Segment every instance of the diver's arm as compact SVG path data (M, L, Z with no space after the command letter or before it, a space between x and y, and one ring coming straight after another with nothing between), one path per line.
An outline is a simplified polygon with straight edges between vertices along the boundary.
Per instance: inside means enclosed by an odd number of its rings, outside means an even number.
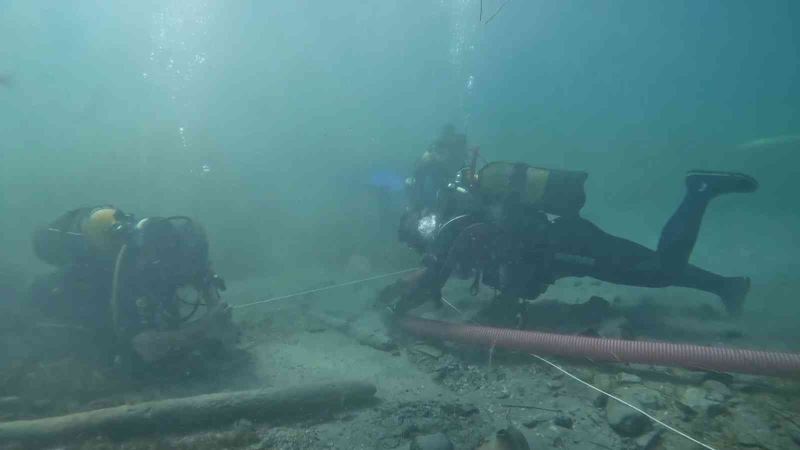
M450 272L443 269L436 260L427 256L423 262L425 267L405 278L399 280L380 291L378 295L378 305L385 306L395 313L403 314L421 305L427 301L433 301L441 304L441 290L449 278Z

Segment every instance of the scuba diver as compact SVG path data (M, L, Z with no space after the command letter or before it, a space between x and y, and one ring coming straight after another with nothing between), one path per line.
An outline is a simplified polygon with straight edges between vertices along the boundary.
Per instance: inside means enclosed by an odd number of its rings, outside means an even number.
M36 278L32 286L31 304L44 316L94 331L98 344L105 344L118 363L153 363L174 355L226 343L234 336L230 308L220 300L219 291L226 289L224 281L212 271L208 257L208 244L205 233L197 223L187 217L147 217L140 220L112 206L105 205L75 209L67 212L48 225L37 229L32 240L37 258L58 268L57 272ZM191 320L202 305L207 309L199 319Z
M442 127L438 136L414 164L412 175L407 177L391 170L378 170L371 173L366 184L377 205L379 223L377 228L381 230L393 229L396 224L399 214L404 208L416 211L429 210L435 207L437 194L451 181L452 175L465 165L468 153L466 135L456 132L454 125L448 124ZM397 197L404 191L408 202L403 206L403 201Z
M436 208L425 211L409 209L400 224L399 239L423 255L423 270L386 288L378 295L378 303L389 307L394 313L404 313L428 300L440 301L442 288L451 275L464 279L474 278L471 292L475 295L482 282L500 292L492 305L512 305L515 301L522 311L512 311L524 323L524 299L535 299L559 278L587 276L611 283L644 287L682 286L716 294L730 315L738 315L750 287L750 280L745 277L725 277L689 264L688 260L696 241L704 213L711 200L723 194L755 192L758 182L748 175L727 172L691 171L685 176L686 193L681 203L663 228L657 249L653 250L632 241L608 234L578 214L585 203L586 172L542 169L522 163L492 162L475 172L476 149L472 165L459 171L454 181L438 192Z
M453 125L447 124L442 128L438 137L415 163L412 176L406 179L406 183L409 199L409 209L418 211L435 208L437 193L446 188L455 173L465 165L468 156L467 139L465 134L457 133Z

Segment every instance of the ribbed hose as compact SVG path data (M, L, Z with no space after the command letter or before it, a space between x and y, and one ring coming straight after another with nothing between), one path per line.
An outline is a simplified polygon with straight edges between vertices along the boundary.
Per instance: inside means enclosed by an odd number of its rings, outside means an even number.
M115 332L118 336L121 332L119 320L119 285L121 272L123 263L127 250L127 245L123 244L120 249L115 260L112 279L110 306L112 318L112 324Z
M700 370L778 376L795 376L800 374L800 354L779 352L773 352L648 341L637 341L566 335L451 323L406 316L399 320L399 325L409 332L420 337L433 338L465 344L506 349L529 353L588 359L592 361L605 361L681 367Z

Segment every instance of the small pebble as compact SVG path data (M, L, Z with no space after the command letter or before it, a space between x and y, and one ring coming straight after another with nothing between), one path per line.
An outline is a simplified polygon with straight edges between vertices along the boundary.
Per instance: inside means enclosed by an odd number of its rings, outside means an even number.
M413 439L410 445L410 450L454 450L454 445L446 435L442 433L437 433L435 434L418 436Z
M558 426L563 428L572 429L574 424L574 421L571 417L563 415L561 415L554 418L553 423Z
M714 380L707 380L702 383L702 387L706 389L707 391L715 393L724 399L726 399L732 396L732 391L724 384L718 381Z
M522 423L526 428L534 428L546 421L539 419L529 419L531 420L527 420Z
M607 395L603 394L598 394L593 401L593 405L598 408L605 408L608 402L609 397Z
M553 417L549 414L539 414L526 420L522 424L527 428L534 428L543 423L550 421Z
M658 444L662 431L661 429L657 429L639 437L635 441L637 448L641 450L650 450L654 448Z
M254 426L252 422L247 419L243 418L236 421L233 426L234 430L241 432L254 430Z
M642 381L640 377L636 375L632 374L624 373L625 372L618 374L617 378L619 382L619 383L623 383L634 384L639 383Z

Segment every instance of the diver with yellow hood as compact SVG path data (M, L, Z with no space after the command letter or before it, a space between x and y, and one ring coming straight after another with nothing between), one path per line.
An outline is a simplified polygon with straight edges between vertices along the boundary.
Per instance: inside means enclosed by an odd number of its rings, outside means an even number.
M429 210L410 209L402 220L399 232L400 240L423 254L424 270L385 289L379 297L379 304L388 304L393 311L403 313L430 299L437 301L441 298L441 289L451 275L473 280L473 293L482 283L498 289L498 303L507 305L517 299L535 299L559 278L587 276L617 284L647 287L683 286L717 294L730 315L738 315L750 287L750 280L745 277L725 277L689 264L688 260L697 238L704 213L711 200L723 194L755 192L758 182L750 176L730 172L690 171L685 178L686 193L681 203L663 228L657 249L653 250L632 241L608 234L579 214L586 200L584 185L588 174L580 171L553 170L512 162L493 162L476 171L477 152L472 158L472 165L459 171L454 180L436 194L437 205Z
M110 205L72 209L47 225L36 230L33 240L35 254L43 261L58 267L57 272L37 278L32 285L31 302L43 315L95 331L103 342L114 342L109 350L119 357L131 356L135 359L147 363L159 361L171 355L230 340L234 336L229 309L219 296L219 291L224 290L224 281L210 268L207 237L199 224L185 216L136 218ZM205 307L205 314L195 319L200 306ZM187 299L187 290L193 290L193 299Z

